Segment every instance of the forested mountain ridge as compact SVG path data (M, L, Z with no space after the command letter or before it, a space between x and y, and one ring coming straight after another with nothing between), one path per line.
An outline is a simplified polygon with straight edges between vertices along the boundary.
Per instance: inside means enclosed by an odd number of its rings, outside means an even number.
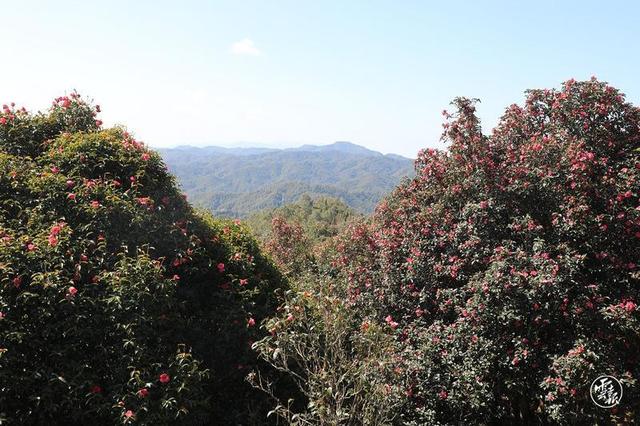
M399 183L403 177L411 175L413 160L393 154L385 155L348 142L339 142L325 146L305 145L299 148L281 149L258 148L182 147L159 150L171 172L177 176L181 186L191 201L210 210L220 216L243 217L259 210L278 207L296 201L305 193L313 197L328 196L343 200L349 206L361 212L371 212L377 203Z

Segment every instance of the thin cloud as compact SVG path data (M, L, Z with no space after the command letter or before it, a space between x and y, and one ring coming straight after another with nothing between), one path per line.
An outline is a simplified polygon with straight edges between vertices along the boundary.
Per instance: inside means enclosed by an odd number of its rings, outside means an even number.
M232 54L238 55L259 56L263 53L257 48L252 40L248 38L244 39L236 42L231 45L230 50Z

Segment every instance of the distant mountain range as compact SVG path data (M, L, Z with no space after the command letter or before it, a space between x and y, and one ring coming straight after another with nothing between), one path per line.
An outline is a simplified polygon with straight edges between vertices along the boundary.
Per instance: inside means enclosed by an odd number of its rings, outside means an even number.
M218 216L243 217L260 210L279 207L296 201L305 193L312 197L327 196L338 198L354 209L364 213L370 213L377 203L397 185L403 177L413 174L413 160L394 154L383 154L349 142L337 142L329 145L304 145L300 147L283 149L267 148L229 148L213 146L205 147L182 146L159 150L171 172L177 176L180 184L192 202L209 209Z

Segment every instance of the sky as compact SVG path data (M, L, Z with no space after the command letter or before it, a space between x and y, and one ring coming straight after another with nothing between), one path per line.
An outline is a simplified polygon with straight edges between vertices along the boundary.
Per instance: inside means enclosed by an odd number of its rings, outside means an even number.
M487 134L509 104L523 102L525 89L558 87L568 78L587 79L594 75L622 90L629 101L640 105L640 50L640 2L630 1L377 1L373 0L213 1L64 1L0 0L0 103L14 102L33 111L47 109L52 99L75 90L101 104L105 125L122 124L152 148L182 145L261 146L284 147L350 141L378 151L414 157L420 148L443 147L440 141L442 112L456 96L480 98L479 113Z

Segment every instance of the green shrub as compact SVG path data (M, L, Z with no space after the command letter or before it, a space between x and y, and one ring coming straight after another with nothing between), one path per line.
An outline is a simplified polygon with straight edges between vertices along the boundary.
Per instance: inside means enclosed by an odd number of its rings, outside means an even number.
M397 339L398 349L389 353L386 359L396 361L398 372L392 385L401 387L406 397L394 422L407 425L440 424L554 423L575 424L637 422L639 410L640 296L640 109L625 102L623 94L596 79L584 82L567 81L560 90L530 90L524 106L511 105L489 137L482 134L473 99L455 99L455 114L443 113L447 119L444 136L448 150L423 150L416 161L416 178L401 185L377 209L371 223L353 224L330 245L325 262L333 282L342 283L340 293L330 294L350 309L350 315L376 325ZM607 411L594 405L589 397L590 383L603 373L617 377L625 387L621 405ZM309 334L319 334L336 319L318 315L306 324ZM274 347L289 344L290 334L278 334L264 341ZM362 355L354 353L353 365L367 365ZM348 367L340 361L331 367L341 372ZM325 348L320 340L310 346Z
M257 359L249 346L263 336L259 328L248 325L273 313L283 281L242 224L214 219L191 209L159 157L122 129L102 129L92 107L75 94L57 99L49 112L34 114L7 106L0 115L0 384L0 418L10 423L107 424L121 421L149 424L247 424L254 415L263 422L264 398L243 380Z

